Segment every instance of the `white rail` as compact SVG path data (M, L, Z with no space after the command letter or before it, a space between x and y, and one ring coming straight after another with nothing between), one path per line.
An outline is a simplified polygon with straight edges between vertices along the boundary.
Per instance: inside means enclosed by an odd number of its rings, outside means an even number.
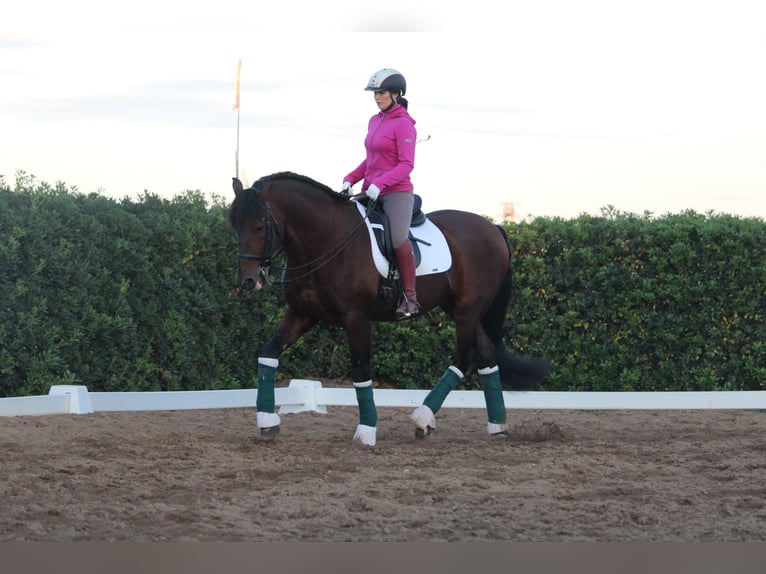
M53 414L84 414L96 412L142 411L239 408L256 408L257 390L174 391L158 392L89 392L85 386L62 385L52 387L47 396L0 398L0 416L48 415ZM505 391L505 406L510 409L631 410L766 409L766 391L648 392L555 392L537 391L527 392ZM327 413L327 406L357 406L354 388L324 388L319 381L297 379L290 382L289 387L276 389L276 402L280 413L292 413L308 411ZM415 407L421 404L428 390L375 389L375 405L382 407ZM485 408L484 397L482 391L453 391L447 397L443 408Z

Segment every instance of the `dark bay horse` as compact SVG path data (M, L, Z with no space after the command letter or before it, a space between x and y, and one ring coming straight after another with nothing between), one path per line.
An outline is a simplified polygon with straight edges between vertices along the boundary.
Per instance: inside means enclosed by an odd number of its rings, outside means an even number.
M274 387L280 355L319 321L344 328L349 346L353 384L356 391L360 415L353 443L375 446L377 415L373 394L371 359L371 321L393 321L397 298L381 309L379 295L384 278L374 265L370 237L356 202L305 176L283 171L260 179L247 190L237 178L232 179L235 198L228 211L228 222L236 234L238 249L237 286L246 291L261 289L266 282L273 257L279 250L286 257L281 280L287 307L276 332L259 350L256 419L263 439L274 438L279 430L280 418L275 411ZM451 256L451 266L443 272L417 275L417 292L422 314L439 307L455 321L456 343L453 361L422 403L411 415L417 437L426 436L435 426L435 416L449 392L460 384L471 364L476 364L487 406L489 435L507 434L503 389L535 389L550 373L550 363L543 359L526 360L510 355L503 343L503 324L510 297L512 275L508 239L503 229L477 214L455 210L441 210L426 216L443 233Z

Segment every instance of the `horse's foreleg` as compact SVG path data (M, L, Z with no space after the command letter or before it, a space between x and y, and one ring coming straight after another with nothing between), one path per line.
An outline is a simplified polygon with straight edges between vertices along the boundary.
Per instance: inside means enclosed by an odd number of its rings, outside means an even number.
M377 411L374 401L371 366L371 323L366 317L357 319L347 317L345 327L348 340L350 354L352 379L356 394L359 411L359 422L353 438L353 443L374 448L376 443Z
M288 310L282 319L276 333L269 340L259 351L258 360L258 391L256 401L256 419L262 439L274 439L279 431L281 419L275 411L275 395L276 373L281 353L289 347L314 325L314 321L301 315L296 314Z

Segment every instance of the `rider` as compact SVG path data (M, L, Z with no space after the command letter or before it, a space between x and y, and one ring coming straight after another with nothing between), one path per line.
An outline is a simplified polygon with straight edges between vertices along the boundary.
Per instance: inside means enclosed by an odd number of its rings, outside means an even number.
M416 136L415 121L407 112L408 102L404 97L406 90L406 81L402 74L392 68L384 68L372 75L365 89L374 92L375 102L380 111L369 119L367 135L365 139L366 158L343 179L343 192L347 193L354 184L363 179L362 191L373 201L381 201L390 224L392 244L394 245L403 291L402 301L395 313L396 319L405 319L417 314L420 306L417 302L415 260L409 236L409 228L414 200L413 187L409 176L414 167Z

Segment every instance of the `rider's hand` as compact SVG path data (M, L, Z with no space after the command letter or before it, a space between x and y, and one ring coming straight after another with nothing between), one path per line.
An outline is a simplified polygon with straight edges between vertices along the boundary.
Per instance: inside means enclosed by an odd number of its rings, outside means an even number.
M344 181L342 185L342 189L341 193L344 195L348 196L350 194L351 184L350 182L346 181Z
M380 193L380 189L374 184L371 184L366 191L367 196L374 201L377 200L378 197Z

